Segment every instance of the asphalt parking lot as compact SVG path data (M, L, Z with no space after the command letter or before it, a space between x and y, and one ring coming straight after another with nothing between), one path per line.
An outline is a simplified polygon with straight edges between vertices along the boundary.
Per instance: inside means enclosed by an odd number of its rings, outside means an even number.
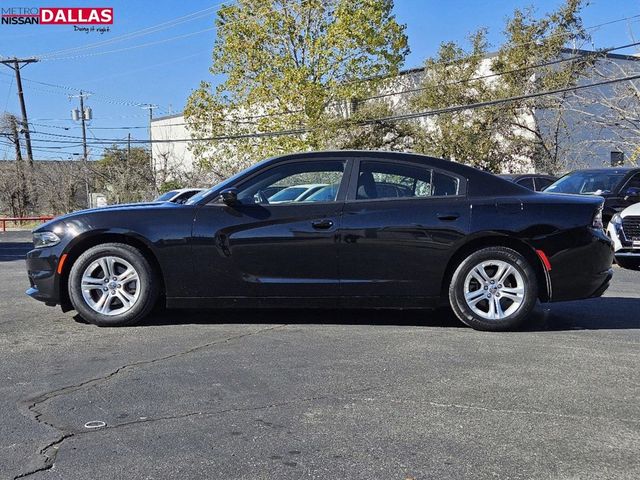
M111 479L211 478L216 479L397 479L522 478L585 479L640 478L640 273L617 269L612 287L603 298L540 307L525 332L483 333L462 326L447 312L250 311L164 312L153 315L143 326L102 330L25 297L27 282L22 256L28 247L23 234L0 234L0 478ZM85 428L92 420L106 423L102 428Z

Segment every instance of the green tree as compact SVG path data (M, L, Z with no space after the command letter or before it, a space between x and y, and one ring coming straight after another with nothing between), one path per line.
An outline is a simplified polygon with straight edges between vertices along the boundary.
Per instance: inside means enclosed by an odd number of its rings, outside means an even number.
M404 29L392 14L393 0L240 0L219 9L216 24L218 33L213 50L212 75L222 77L222 82L214 88L210 82L202 82L199 89L193 92L187 103L184 116L195 139L225 136L238 137L231 140L194 141L190 147L198 159L202 159L218 176L224 177L266 156L296 150L319 148L326 137L327 124L344 114L344 102L356 97L362 97L375 89L376 80L396 74L409 50ZM267 136L260 138L240 138L248 133L299 130L305 132L298 135Z
M415 124L408 122L400 122L380 120L394 115L392 108L385 102L376 102L370 101L357 106L357 109L346 118L327 118L324 128L320 134L325 136L321 140L323 147L329 149L339 149L401 151L413 150L415 144L415 140L419 135L419 129Z
M104 150L103 157L92 166L97 189L105 192L109 203L126 203L150 200L154 194L154 185L153 174L150 163L149 151L143 148L137 147L131 148L129 153L127 149L120 148L115 145Z
M564 47L568 41L579 41L587 38L579 15L583 0L568 0L556 11L537 19L532 9L516 10L506 24L504 45L494 55L490 55L485 30L480 30L471 36L471 47L468 51L452 42L442 44L437 57L426 61L423 89L412 101L416 109L429 110L496 100L575 85L593 60L585 57L572 61L535 68L530 67L557 60L566 54ZM537 171L557 172L562 164L561 137L569 135L564 118L566 95L555 95L522 100L486 107L429 117L418 144L418 150L480 167L494 172L519 170L532 157ZM482 80L476 77L492 74L497 75Z

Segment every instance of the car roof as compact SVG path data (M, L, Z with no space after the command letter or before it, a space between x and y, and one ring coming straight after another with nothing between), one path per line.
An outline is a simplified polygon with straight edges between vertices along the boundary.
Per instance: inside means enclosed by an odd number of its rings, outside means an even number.
M524 173L522 174L498 174L499 177L511 180L519 179L524 178L558 178L553 175L538 173Z
M493 196L524 195L531 194L531 190L510 181L478 168L449 160L411 152L399 152L379 150L326 150L324 151L304 151L275 156L265 159L257 163L216 185L211 190L212 196L234 182L240 182L266 167L289 161L302 161L309 162L336 159L346 160L350 159L357 160L403 161L421 164L456 175L467 179L467 195ZM201 202L205 203L210 197L202 197Z
M607 168L587 169L577 169L570 172L568 174L579 173L577 172L584 173L608 173L612 174L621 173L627 173L631 171L640 171L640 168L634 167L605 167Z

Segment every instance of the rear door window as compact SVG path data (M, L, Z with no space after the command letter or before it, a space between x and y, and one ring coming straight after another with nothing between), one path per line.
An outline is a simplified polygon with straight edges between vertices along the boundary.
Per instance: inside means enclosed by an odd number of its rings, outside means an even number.
M388 199L401 198L423 198L437 196L459 195L460 183L458 178L424 166L399 163L372 161L361 161L355 197L358 200Z

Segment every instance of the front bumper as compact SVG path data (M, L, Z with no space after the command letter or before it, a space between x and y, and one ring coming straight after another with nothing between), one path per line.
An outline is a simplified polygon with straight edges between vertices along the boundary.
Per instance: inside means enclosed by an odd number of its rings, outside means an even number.
M61 303L59 286L60 282L60 277L56 272L59 259L58 247L47 248L35 249L27 253L26 262L28 276L30 287L25 293L31 297L44 303L51 306L57 305Z
M614 248L614 253L616 260L631 262L637 261L640 265L640 242L628 239L623 230L622 225L610 222L607 229L607 233L613 242Z

